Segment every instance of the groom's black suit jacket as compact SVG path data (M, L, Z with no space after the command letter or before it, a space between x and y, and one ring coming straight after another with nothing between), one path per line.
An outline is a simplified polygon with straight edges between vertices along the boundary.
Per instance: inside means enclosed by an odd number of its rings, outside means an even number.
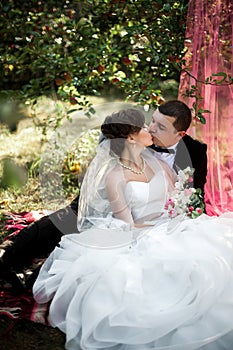
M194 139L188 135L185 135L178 144L175 159L175 165L181 169L185 169L188 165L189 166L195 169L193 176L194 180L193 184L194 188L200 188L204 195L204 186L206 182L207 170L207 145L199 141Z
M207 145L198 141L187 135L185 135L179 142L177 146L176 153L174 161L174 165L173 168L177 173L179 169L183 170L189 166L190 167L195 169L193 177L193 183L189 184L196 188L201 188L203 196L204 194L204 186L206 182L207 168ZM153 144L151 147L156 153L156 151Z
M50 252L54 249L61 239L62 235L77 232L77 220L78 198L77 196L72 203L65 208L59 210L48 216L44 217L22 230L14 237L11 245L5 249L5 254L2 259L5 265L10 268L19 269L27 265L35 258L39 258L48 256ZM207 147L205 144L193 139L189 136L185 135L178 145L175 160L176 166L182 169L190 166L195 168L194 177L194 187L204 189L204 185L206 181L207 167L207 154L206 156Z

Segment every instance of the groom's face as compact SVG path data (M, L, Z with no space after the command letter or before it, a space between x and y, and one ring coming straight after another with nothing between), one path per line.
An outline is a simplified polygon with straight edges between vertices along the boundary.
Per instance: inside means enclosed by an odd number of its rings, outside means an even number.
M155 145L163 147L169 147L174 145L185 135L185 131L177 131L174 126L173 124L175 120L175 118L163 114L159 112L158 108L153 114L151 122L149 126L149 130L153 138L153 141Z

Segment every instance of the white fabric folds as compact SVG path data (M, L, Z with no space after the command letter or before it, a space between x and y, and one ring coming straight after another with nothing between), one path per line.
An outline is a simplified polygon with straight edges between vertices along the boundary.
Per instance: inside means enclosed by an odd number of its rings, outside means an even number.
M100 226L94 224L80 234L72 234L63 236L60 246L56 248L46 261L41 270L33 289L35 300L39 303L51 302L49 313L49 319L52 326L57 327L66 334L66 349L71 350L81 349L86 350L100 349L117 350L232 350L233 338L233 212L217 217L209 217L204 214L195 219L176 220L174 225L162 210L165 202L164 193L168 190L170 179L159 162L154 168L154 176L148 183L132 182L127 183L125 193L136 221L146 218L151 225L146 228L135 229L115 220L108 212ZM145 152L145 160L149 161L151 155Z

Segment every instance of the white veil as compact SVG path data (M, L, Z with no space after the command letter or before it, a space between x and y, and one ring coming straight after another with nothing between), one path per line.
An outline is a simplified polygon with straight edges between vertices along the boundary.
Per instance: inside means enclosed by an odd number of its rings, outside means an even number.
M114 218L111 209L110 203L107 197L105 185L106 177L113 168L118 165L119 156L110 151L110 139L104 139L98 146L96 156L92 161L86 173L81 187L78 211L78 230L81 232L93 227L102 228L115 228L120 227L126 229L130 229L130 225L121 220ZM125 181L122 170L118 175L122 177L122 181Z
M117 218L113 215L111 207L106 191L106 176L117 166L117 176L120 181L126 183L122 167L119 166L119 157L110 150L111 139L106 139L97 146L97 153L90 165L83 181L81 189L78 210L78 230L81 232L93 228L104 229L108 228L115 229L120 228L125 231L131 230L133 225ZM146 149L142 153L143 157L154 172L158 174L158 171L161 175L160 186L164 191L164 202L158 203L157 207L152 208L157 212L162 212L167 198L167 194L173 187L174 179L170 170L167 165L155 158L152 150ZM126 200L125 204L131 209L130 197L124 200ZM152 194L156 197L156 192Z

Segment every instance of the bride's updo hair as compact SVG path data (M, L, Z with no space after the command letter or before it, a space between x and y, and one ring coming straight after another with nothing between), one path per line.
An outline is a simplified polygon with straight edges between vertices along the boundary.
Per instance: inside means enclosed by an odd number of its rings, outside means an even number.
M145 123L145 119L144 115L141 111L134 109L127 109L123 110L118 111L120 112L115 112L109 116L106 117L101 127L101 130L105 138L111 139L111 151L115 153L116 155L120 156L123 150L126 138L131 134L137 133L141 130Z

